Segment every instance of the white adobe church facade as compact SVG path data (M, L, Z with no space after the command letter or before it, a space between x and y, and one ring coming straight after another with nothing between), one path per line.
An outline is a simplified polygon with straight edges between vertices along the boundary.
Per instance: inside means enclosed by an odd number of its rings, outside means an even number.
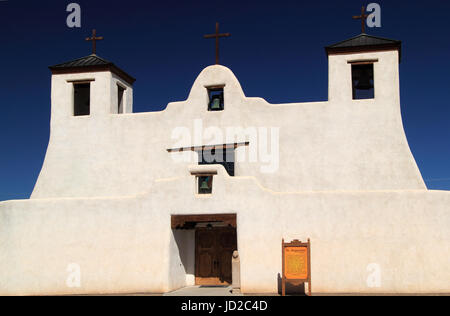
M133 78L113 64L95 55L51 67L52 75L51 134L44 164L30 200L0 202L0 295L45 294L164 293L195 284L228 284L231 276L231 253L237 249L240 255L241 289L242 293L275 293L280 291L281 263L281 240L311 240L312 293L450 293L450 192L427 190L409 147L402 123L399 88L400 42L362 34L326 48L329 62L329 100L325 102L282 104L273 105L260 98L246 97L231 69L218 65L205 68L197 78L186 101L170 103L162 112L133 113ZM79 267L80 286L68 286L73 267ZM210 153L215 157L233 157L224 163L214 163L198 153Z

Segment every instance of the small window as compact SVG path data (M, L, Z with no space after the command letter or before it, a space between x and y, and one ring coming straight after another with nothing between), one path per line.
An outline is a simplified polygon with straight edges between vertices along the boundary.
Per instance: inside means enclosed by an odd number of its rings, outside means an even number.
M74 84L74 116L83 116L90 115L90 83L84 83L80 84Z
M354 100L367 99L374 99L374 67L372 62L368 64L352 65L352 76L353 98Z
M119 114L124 113L124 93L126 89L119 85L118 86L118 112Z
M223 165L227 172L231 176L235 176L235 152L234 148L226 149L218 148L216 149L212 149L208 150L198 151L199 159L199 165L203 165L218 164Z
M224 89L222 88L209 88L208 90L209 102L208 107L208 111L223 111L224 109Z
M198 192L198 194L212 194L213 175L209 175L205 176L197 176Z

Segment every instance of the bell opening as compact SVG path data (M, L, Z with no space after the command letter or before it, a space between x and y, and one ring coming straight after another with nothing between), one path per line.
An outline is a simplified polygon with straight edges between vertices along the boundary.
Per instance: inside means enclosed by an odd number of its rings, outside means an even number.
M208 89L209 102L208 106L208 110L211 111L220 111L224 110L224 93L223 88L217 88L213 89Z
M211 194L212 192L212 186L213 176L211 175L209 176L199 176L197 177L198 187L198 194Z
M365 99L374 99L374 68L373 64L365 64L363 65L352 65L352 76L353 98L354 100Z

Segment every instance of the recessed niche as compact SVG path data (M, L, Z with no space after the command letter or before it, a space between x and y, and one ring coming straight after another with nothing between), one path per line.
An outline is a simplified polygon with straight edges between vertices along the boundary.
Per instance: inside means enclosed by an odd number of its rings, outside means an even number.
M90 115L90 83L75 83L73 84L74 92L74 116L85 116Z
M212 194L213 179L213 175L201 175L196 177L197 181L197 193L200 194Z
M352 64L352 76L353 100L369 99L373 99L375 97L374 92L375 87L374 86L374 67L373 63L369 63L365 64Z
M224 88L222 87L209 87L208 90L208 111L223 111L224 109Z

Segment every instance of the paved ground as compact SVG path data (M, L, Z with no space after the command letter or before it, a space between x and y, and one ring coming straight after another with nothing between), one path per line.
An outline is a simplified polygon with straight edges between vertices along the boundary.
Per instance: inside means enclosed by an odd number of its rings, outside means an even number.
M164 294L163 296L242 296L242 294L231 294L231 286L191 286L189 287L183 288L176 291Z
M237 297L244 296L258 296L262 297L275 296L281 296L275 293L271 294L252 294L248 293L244 294L231 294L228 288L201 288L198 286L192 287L185 288L172 292L163 294L153 293L144 293L124 294L84 295L73 295L76 296L233 296ZM351 296L376 296L374 297L393 296L397 297L408 296L416 297L425 296L439 296L450 297L450 294L359 294L355 293L351 294L341 293L334 294L324 293L313 293L313 296L336 296L340 297ZM304 295L293 295L296 296L306 296Z
M269 294L253 294L249 293L241 294L231 294L231 286L191 286L189 287L183 288L169 293L161 294L156 293L152 294L152 293L108 294L99 296L205 296L233 296L237 297L244 296L281 296L277 293ZM325 293L313 293L313 296L450 296L450 293L444 294L446 293L435 294L431 293L425 294L385 294L381 293L375 294L360 294L356 293L351 294L345 293L337 293L333 294ZM89 295L78 295L81 296L91 296ZM305 294L297 296L305 296Z

